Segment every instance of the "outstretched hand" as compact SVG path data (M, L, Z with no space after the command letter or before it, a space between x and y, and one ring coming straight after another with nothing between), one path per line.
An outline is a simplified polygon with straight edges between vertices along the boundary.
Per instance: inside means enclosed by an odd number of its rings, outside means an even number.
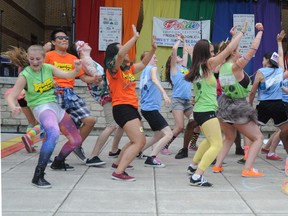
M16 106L13 110L12 108L12 116L15 116L20 115L21 111L21 107Z
M190 46L187 46L187 49L188 53L192 55L194 47L192 45L188 45Z
M246 34L247 28L248 23L247 18L246 18L242 26L241 32L244 34L245 32Z
M157 49L157 44L156 41L157 43L156 37L154 34L152 37L152 47L155 49Z
M255 27L258 31L264 31L264 27L262 23L257 23L256 22Z
M179 41L184 42L185 38L186 37L182 34L177 34L177 36L176 36L178 40L181 40Z
M276 36L277 41L281 42L283 40L285 36L286 35L284 30L282 30L278 35L277 33L277 38Z
M233 26L230 30L230 33L233 38L236 34L237 32L237 26Z
M134 36L135 37L138 39L139 37L139 33L136 28L134 24L132 24L132 28Z

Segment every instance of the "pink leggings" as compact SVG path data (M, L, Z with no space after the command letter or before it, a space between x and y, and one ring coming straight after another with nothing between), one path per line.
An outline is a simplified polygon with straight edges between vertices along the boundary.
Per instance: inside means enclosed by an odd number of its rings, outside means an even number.
M40 122L45 130L46 134L46 140L44 141L40 151L40 154L38 162L38 167L46 168L48 162L53 152L58 140L61 131L63 135L65 135L68 140L64 145L61 150L58 156L57 155L57 160L63 160L77 147L81 144L82 140L78 130L69 115L66 112L60 123L58 123L57 118L55 114L52 110L47 109L41 113L39 118Z

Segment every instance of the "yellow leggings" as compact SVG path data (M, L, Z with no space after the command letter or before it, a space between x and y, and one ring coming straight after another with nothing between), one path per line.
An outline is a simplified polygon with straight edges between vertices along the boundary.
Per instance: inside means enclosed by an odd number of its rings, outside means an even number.
M217 118L214 118L210 119L200 126L200 128L205 137L205 138L200 144L197 151L194 156L193 161L194 163L198 164L198 168L203 171L205 171L211 164L217 156L221 149L223 144L221 130L219 122Z

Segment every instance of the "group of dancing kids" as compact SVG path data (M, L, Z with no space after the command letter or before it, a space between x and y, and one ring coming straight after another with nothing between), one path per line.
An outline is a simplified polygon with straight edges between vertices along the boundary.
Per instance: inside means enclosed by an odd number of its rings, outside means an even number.
M22 69L13 88L6 95L7 102L13 114L20 114L20 108L16 104L16 99L25 113L25 107L21 101L24 89L26 102L32 117L27 120L34 126L41 124L45 133L32 184L41 188L48 188L52 186L44 177L44 172L58 140L61 131L68 139L59 153L52 162L51 169L70 170L74 168L65 162L65 158L73 151L86 166L101 166L107 163L98 158L102 148L111 134L115 132L113 143L109 156L117 157L112 165L114 169L111 178L115 180L136 181L135 177L129 175L125 170L134 168L131 164L136 157L144 157L143 152L154 144L154 148L146 157L144 166L155 167L166 167L157 156L159 153L170 155L169 146L178 135L184 131L183 148L176 154L175 159L188 158L188 148L196 151L187 170L190 185L209 187L213 185L203 175L212 163L214 173L224 172L222 164L237 136L239 141L241 132L245 141L244 151L238 143L237 151L244 155L244 166L241 172L242 177L261 177L265 174L254 168L255 159L262 148L269 152L266 157L280 158L275 154L275 147L270 151L262 147L264 137L258 125L265 125L271 117L278 129L273 136L274 142L281 140L288 155L288 119L287 115L288 73L285 69L282 42L286 32L282 31L277 35L278 51L265 54L263 58L263 67L257 70L253 84L244 69L255 54L260 44L264 29L260 22L255 25L257 33L246 53L241 56L239 44L246 32L248 24L245 20L239 33L234 26L230 31L232 38L219 44L218 52L214 54L214 47L209 40L201 39L194 46L186 46L185 35L177 34L176 40L166 64L166 78L172 87L171 99L161 85L157 68L156 39L153 35L151 51L144 51L139 62L132 62L127 54L139 38L139 33L134 25L132 25L133 35L124 45L113 43L107 46L103 67L90 57L91 47L83 41L76 41L68 52L69 38L64 30L58 29L52 32L51 39L52 49L46 52L40 45L31 45L27 51L15 47L4 54ZM87 83L88 90L97 103L103 107L106 123L106 127L98 137L90 158L86 158L82 144L94 127L97 119L90 114L85 102L74 90L75 76ZM154 134L146 140L138 104L135 74L141 72L140 81L140 108L142 116L146 119ZM175 128L172 130L161 113L162 100L170 107L175 121ZM22 137L28 152L33 152L33 134L29 132ZM120 149L119 143L124 131L130 141ZM205 138L197 147L196 144L200 131ZM182 42L183 48L183 57L178 56L177 51ZM282 188L288 194L288 180L285 179ZM253 103L257 90L259 104L254 108ZM288 177L288 160L287 158L285 173ZM185 115L189 121L184 130ZM189 56L192 62L190 68L187 67ZM217 87L221 86L220 93L217 97ZM33 128L39 132L41 128Z

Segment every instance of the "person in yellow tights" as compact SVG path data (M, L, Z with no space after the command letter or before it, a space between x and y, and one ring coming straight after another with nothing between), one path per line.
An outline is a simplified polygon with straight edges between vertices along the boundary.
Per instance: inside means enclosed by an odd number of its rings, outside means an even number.
M213 185L205 179L203 175L206 169L209 167L220 151L222 147L222 135L219 121L216 116L217 105L216 80L213 72L217 66L224 62L225 59L235 50L246 31L247 23L245 20L241 31L229 45L218 55L212 57L210 51L210 42L205 39L200 40L195 44L193 52L193 61L189 73L184 77L188 81L193 82L194 91L195 95L194 118L200 127L201 131L206 138L201 142L187 171L191 176L190 181L190 185L195 186L201 186L210 187Z

